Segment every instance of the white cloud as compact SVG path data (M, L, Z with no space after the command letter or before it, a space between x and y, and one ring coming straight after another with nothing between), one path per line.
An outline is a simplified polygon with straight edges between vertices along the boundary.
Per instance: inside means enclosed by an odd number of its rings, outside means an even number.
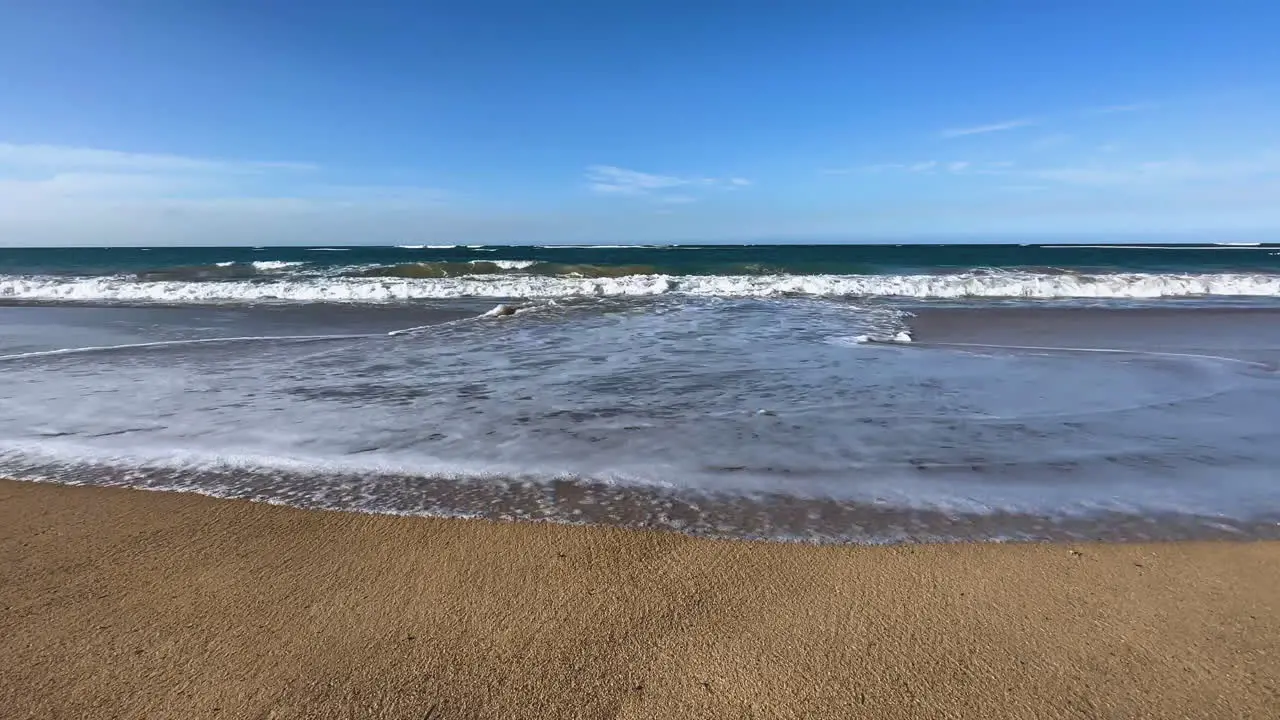
M310 163L210 159L164 154L139 153L100 149L51 145L0 143L0 167L18 170L53 171L65 170L138 173L246 173L292 171L313 171L319 168Z
M1028 167L1010 161L990 162L955 161L941 162L936 160L876 164L837 170L823 170L825 174L841 175L853 173L932 176L942 174L969 176L990 176L1006 179L1006 188L1043 188L1050 185L1118 188L1242 182L1267 177L1280 178L1280 152L1262 153L1249 159L1204 161L1192 159L1178 159L1138 162L1099 162L1075 165Z
M586 178L589 188L597 194L630 197L651 196L663 203L684 203L695 202L697 198L686 193L671 195L665 193L681 187L687 191L700 187L717 187L730 190L750 186L753 182L743 177L716 178L708 177L685 177L654 174L607 165L594 165L586 168Z
M986 125L948 129L943 131L939 134L945 138L951 138L1005 131L1035 125L1036 121L1029 118L1020 118Z
M142 174L98 172L65 172L46 177L25 180L0 178L0 197L29 202L45 198L124 199L165 196L182 190L196 188L198 184L188 179Z
M615 195L641 195L660 190L687 185L697 181L678 177L651 174L612 166L596 165L588 168L586 174L591 189L597 193Z
M440 201L443 193L431 188L408 186L356 185L332 182L320 166L311 163L213 159L65 146L0 143L0 200L145 202L161 199L205 200L306 198L355 201L386 200Z
M376 225L374 217L437 212L444 193L429 187L352 184L336 181L335 174L311 163L213 159L58 146L0 143L0 245L140 242L185 243L199 236L203 242L224 242L261 233L289 242L300 232L338 232L343 223L357 217Z
M901 173L927 175L943 172L954 174L960 174L970 172L983 172L985 168L992 168L1004 165L999 163L976 163L961 160L944 162L936 160L871 164L857 167L823 169L818 172L827 175L846 175L854 173L880 174L889 173Z
M1098 164L1027 170L1023 174L1029 177L1072 185L1103 187L1167 185L1190 183L1243 181L1280 174L1280 155L1264 155L1248 160L1224 160L1207 162L1190 159Z

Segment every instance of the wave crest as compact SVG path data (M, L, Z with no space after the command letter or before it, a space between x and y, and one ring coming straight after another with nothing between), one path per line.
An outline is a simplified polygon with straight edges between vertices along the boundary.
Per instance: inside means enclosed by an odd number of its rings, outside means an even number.
M608 278L657 274L657 268L647 265L605 265L556 263L533 260L496 260L440 261L416 262L360 269L354 273L358 277L421 278L458 278L475 275L490 275L506 273L521 273L579 278Z
M1135 299L1208 296L1231 297L1280 297L1280 274L1115 274L1081 275L1015 272L973 272L937 275L834 275L678 276L639 274L616 277L573 277L501 271L495 264L493 274L480 274L472 263L460 263L459 276L424 275L420 276L388 275L356 277L282 277L239 280L147 279L131 276L92 277L0 276L0 298L29 301L197 303L302 302L389 303L442 298L533 298L677 295L733 297L773 297L784 296L845 297L1083 299Z

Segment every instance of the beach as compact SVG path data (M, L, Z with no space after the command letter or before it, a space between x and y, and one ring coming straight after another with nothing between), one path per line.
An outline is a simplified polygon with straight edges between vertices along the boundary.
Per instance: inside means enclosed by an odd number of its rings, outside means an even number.
M1255 720L1280 720L1280 101L1266 68L1280 65L1280 5L1198 3L621 3L6 3L0 20L0 282L0 720Z
M134 248L0 251L0 478L0 572L0 717L7 718L503 718L1280 718L1280 375L1280 246L1128 247L1057 246L413 247Z
M1275 543L814 545L704 539L673 533L603 527L386 516L298 509L187 494L2 481L0 487L0 715L9 718L425 718L1274 717L1280 707L1280 549Z

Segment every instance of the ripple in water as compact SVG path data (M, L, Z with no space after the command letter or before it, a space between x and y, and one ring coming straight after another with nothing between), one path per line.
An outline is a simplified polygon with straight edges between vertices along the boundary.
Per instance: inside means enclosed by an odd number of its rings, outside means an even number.
M804 299L603 301L542 307L535 312L446 323L395 336L383 332L323 339L162 345L8 360L0 380L0 472L27 478L195 491L325 508L659 526L702 534L866 542L917 539L1236 536L1274 536L1280 495L1272 470L1280 464L1275 376L1257 366L1191 354L1091 353L1047 349L859 344L857 337L891 338L907 330L908 316L890 307Z

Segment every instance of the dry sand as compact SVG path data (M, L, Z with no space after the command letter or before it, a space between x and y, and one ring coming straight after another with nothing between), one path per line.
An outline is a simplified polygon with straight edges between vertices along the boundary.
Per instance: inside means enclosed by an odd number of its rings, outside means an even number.
M306 511L187 495L0 482L0 717L7 718L605 718L1280 717L1280 546L1268 543L1131 545L998 545L823 547L701 540L678 535L598 528L370 516Z

